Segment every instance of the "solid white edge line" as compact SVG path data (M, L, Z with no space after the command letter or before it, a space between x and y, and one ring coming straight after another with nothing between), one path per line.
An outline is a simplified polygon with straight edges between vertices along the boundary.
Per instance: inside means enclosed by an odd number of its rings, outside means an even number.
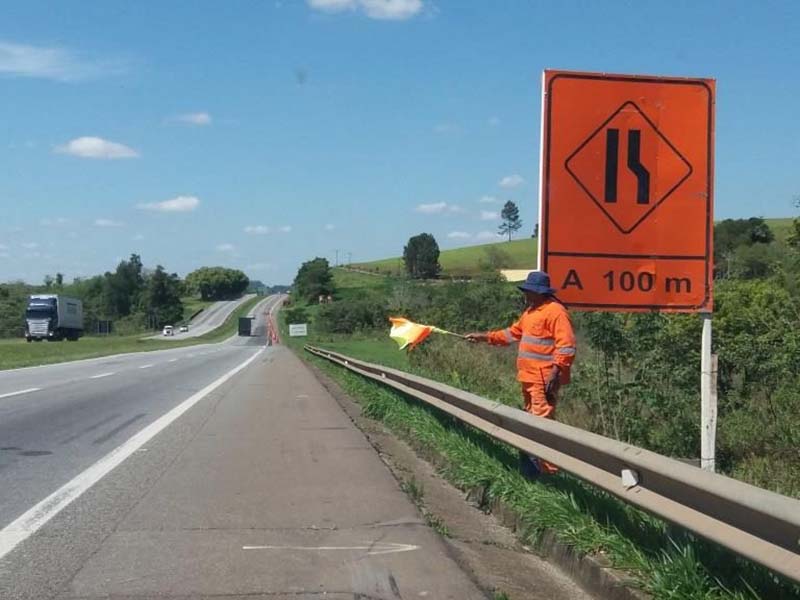
M142 365L137 368L141 369L145 369L153 367L153 364L145 364L147 365Z
M105 372L107 373L103 373L89 377L89 379L98 379L114 375L116 373L114 372Z
M254 361L264 349L259 349L248 359L175 407L144 428L57 490L28 510L0 531L0 560L26 539L37 531L56 515L121 463L192 407L204 397L226 382Z
M41 390L43 388L35 387L33 388L29 388L8 393L4 394L0 394L0 399L11 397Z

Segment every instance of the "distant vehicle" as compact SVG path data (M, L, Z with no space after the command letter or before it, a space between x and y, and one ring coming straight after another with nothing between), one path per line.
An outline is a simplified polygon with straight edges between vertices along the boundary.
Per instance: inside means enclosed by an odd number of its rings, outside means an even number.
M77 341L83 334L83 309L81 300L61 295L30 295L25 314L25 337L28 342L35 340L40 341L44 339Z
M164 336L173 336L174 334L174 329L172 325L165 325L162 332Z
M181 325L179 329L180 332L188 332L189 330L188 325Z
M252 317L240 317L238 323L238 336L251 336L252 323L253 319Z

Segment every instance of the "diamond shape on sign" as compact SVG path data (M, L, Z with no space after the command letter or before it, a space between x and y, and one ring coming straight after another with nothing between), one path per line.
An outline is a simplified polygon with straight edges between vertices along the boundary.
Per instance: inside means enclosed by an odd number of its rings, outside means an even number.
M584 191L621 233L630 234L692 174L692 166L634 102L628 101L619 108L588 137L565 161L565 168Z

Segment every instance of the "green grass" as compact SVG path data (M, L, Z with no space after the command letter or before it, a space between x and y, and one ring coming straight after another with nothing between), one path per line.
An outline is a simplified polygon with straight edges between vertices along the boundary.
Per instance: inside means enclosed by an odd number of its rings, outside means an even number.
M389 285L387 276L374 275L350 271L343 268L333 268L333 275L334 285L337 290L349 288L383 289Z
M790 218L780 218L778 219L765 219L765 221L772 231L778 240L785 241L791 232L793 227L793 223L794 219Z
M181 299L183 306L183 313L182 322L188 322L191 317L201 309L204 309L214 303L213 301L202 300L195 297L186 297Z
M521 526L517 533L525 543L536 545L545 531L553 531L561 541L581 554L603 554L615 566L629 573L637 586L658 599L800 599L800 589L777 581L765 570L636 509L562 472L544 481L530 482L521 477L516 470L517 451L425 405L323 360L306 354L304 358L314 363L336 380L345 391L361 403L364 415L382 422L390 429L416 447L444 458L440 468L442 475L463 490L484 489L484 508L499 499L520 517Z
M503 268L516 269L534 269L536 265L538 240L533 238L524 238L506 242L502 242L472 246L442 251L439 260L444 276L456 276L474 275L480 272L487 259L487 249L492 247L502 250L508 257L508 262ZM404 266L401 258L391 258L365 263L354 264L353 267L387 275L397 276L404 274Z
M212 343L222 341L235 334L237 330L239 316L244 316L258 302L264 297L256 297L247 301L230 315L220 327L201 336L179 341L169 341L157 339L142 339L141 335L129 336L85 337L76 342L27 342L23 339L0 340L0 370L56 363L75 360L99 357L123 353L152 351L206 343Z

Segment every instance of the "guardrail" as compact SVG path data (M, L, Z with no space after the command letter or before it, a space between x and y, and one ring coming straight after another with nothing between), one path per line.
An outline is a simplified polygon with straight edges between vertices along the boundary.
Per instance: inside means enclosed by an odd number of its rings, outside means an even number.
M647 450L553 421L535 417L521 410L418 376L311 346L305 346L308 352L343 366L349 370L393 388L439 409L503 442L553 463L576 476L632 504L689 530L795 581L800 582L800 501L720 475L708 472Z

